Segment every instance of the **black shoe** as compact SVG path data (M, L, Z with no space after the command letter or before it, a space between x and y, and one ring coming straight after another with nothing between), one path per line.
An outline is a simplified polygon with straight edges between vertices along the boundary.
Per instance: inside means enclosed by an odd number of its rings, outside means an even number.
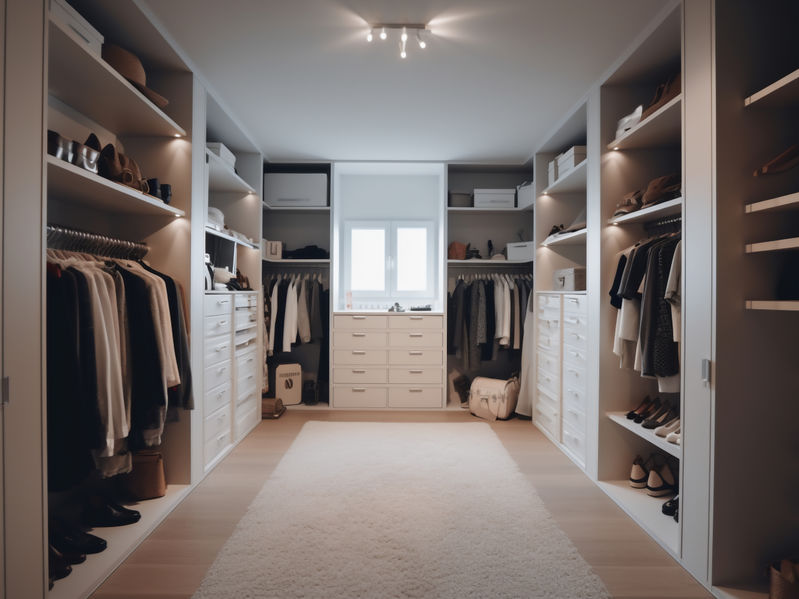
M679 505L679 496L675 496L675 497L665 502L662 506L662 514L669 516L673 516L677 513Z
M651 398L647 395L637 407L626 414L626 418L632 420L637 416L642 413L650 406L652 402Z
M93 506L88 509L85 515L85 519L87 524L92 527L112 527L128 525L138 522L141 516L139 512L134 510L130 510L112 502L108 502L99 506Z
M639 424L661 410L662 406L660 398L655 398L643 412L638 414L633 418L634 422Z
M50 546L49 549L48 561L49 567L49 577L51 581L59 580L64 578L72 572L72 568L61 553L57 551L54 547Z
M56 531L51 534L51 544L62 553L95 554L102 552L107 548L107 544L105 540L94 535L78 530L69 530L65 529L62 531Z
M672 410L671 403L667 400L663 400L659 409L645 418L642 422L643 427L648 429L657 427L661 419Z

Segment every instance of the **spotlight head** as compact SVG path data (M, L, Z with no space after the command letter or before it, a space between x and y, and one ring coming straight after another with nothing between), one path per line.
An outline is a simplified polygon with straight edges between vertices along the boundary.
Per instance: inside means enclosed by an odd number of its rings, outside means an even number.
M408 38L407 31L405 27L403 27L401 37L401 41L406 42Z
M370 30L367 35L366 38L367 42L372 42L373 40L373 30Z
M421 49L425 49L426 47L426 42L422 39L421 34L419 30L417 30L416 33L416 37L418 44Z
M380 32L379 36L381 40L386 40L387 38L387 33L385 29L385 27L383 27Z

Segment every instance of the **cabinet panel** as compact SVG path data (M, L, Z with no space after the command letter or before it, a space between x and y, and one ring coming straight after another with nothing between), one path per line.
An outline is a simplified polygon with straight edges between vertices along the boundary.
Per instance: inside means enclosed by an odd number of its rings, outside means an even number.
M553 375L559 375L560 369L560 362L557 356L549 352L543 351L538 351L538 367Z
M212 366L205 367L204 377L205 387L209 389L216 387L231 380L232 373L231 360L226 361Z
M387 369L378 367L354 367L348 368L334 367L333 372L333 383L387 383Z
M437 365L439 366L443 364L443 352L440 350L433 350L393 349L389 351L389 364L393 365L397 364L420 365Z
M559 396L560 379L559 375L551 374L539 367L537 380L539 385L548 391L556 397Z
M229 334L206 338L204 341L204 362L206 366L210 366L231 358L232 354L232 342Z
M228 313L212 316L205 316L204 327L205 338L230 333L232 328L231 323L232 315Z
M231 295L209 294L204 297L204 312L205 316L211 316L230 313L232 303L232 299Z
M385 348L387 341L387 336L385 332L355 332L334 330L333 335L333 344L336 349L343 348L347 349L374 348Z
M443 329L443 317L436 315L420 315L408 314L410 315L388 317L389 329Z
M393 331L389 333L389 347L443 347L443 333L430 331L424 332L405 332Z
M412 368L391 368L389 371L389 382L403 384L442 384L442 368Z
M360 386L333 386L333 392L332 403L333 407L344 408L385 408L387 405L387 389L384 387Z
M440 387L394 387L389 389L388 407L397 408L437 408L442 407L443 389Z
M205 399L205 413L210 414L224 406L230 404L231 392L231 384L227 382L215 388L206 390Z
M230 426L230 408L228 406L220 409L209 416L205 420L205 441L208 441L227 431L229 432Z
M336 349L333 353L333 365L340 365L386 364L387 358L385 350L350 350Z
M205 463L208 464L212 461L226 448L230 445L231 439L230 432L228 431L219 434L205 443L205 448L204 452L205 456Z
M585 315L587 314L588 304L587 296L585 295L575 294L577 295L563 295L563 308L564 316L567 314L574 314Z
M346 315L336 314L333 319L333 325L334 329L364 330L383 329L387 328L387 317L384 315L357 315L359 314Z

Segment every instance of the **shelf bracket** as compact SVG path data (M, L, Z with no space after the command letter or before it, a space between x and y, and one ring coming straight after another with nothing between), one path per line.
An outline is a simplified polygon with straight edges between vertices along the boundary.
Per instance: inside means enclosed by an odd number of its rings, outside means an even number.
M710 385L711 381L712 373L712 363L710 359L701 359L701 376L702 380L705 384Z

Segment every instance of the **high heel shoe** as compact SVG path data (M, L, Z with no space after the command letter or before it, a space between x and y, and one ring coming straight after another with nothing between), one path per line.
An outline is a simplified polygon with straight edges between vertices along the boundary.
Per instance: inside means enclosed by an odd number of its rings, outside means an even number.
M659 412L662 406L660 398L655 398L645 410L641 413L637 415L633 418L634 422L639 424L653 415Z
M655 467L650 470L646 484L646 490L647 494L653 497L659 497L671 494L676 491L676 480L674 475L668 462L664 461L660 466Z
M662 506L662 512L664 515L673 516L677 512L679 505L679 495L677 495L665 502Z
M667 437L671 433L679 430L680 426L680 417L676 417L653 430L657 436L663 437Z
M653 464L653 455L645 461L637 454L632 465L629 480L630 486L634 488L646 488L650 470Z
M630 411L626 414L626 418L631 420L644 411L647 407L651 405L652 399L647 395L636 408Z
M642 421L643 427L648 429L655 428L665 422L665 418L672 412L671 402L665 399L661 404L660 409ZM672 417L668 419L674 418Z

